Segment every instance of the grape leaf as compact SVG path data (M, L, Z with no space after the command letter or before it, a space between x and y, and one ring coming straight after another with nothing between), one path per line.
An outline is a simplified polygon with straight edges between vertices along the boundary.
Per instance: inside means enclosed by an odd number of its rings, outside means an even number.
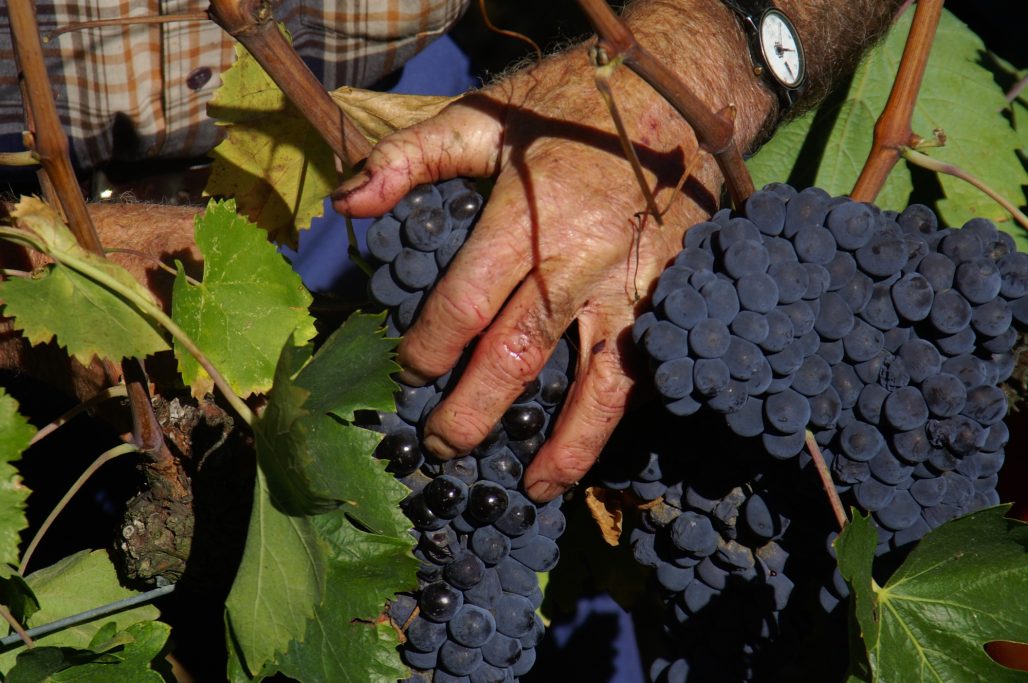
M344 511L371 532L395 535L405 534L410 524L397 505L409 491L385 470L387 463L370 456L381 436L343 421L360 408L392 409L390 373L397 368L391 359L391 343L384 340L379 316L355 314L310 358L309 350L287 345L283 348L267 408L254 427L258 460L267 477L270 494L278 507L289 514L323 513L343 505Z
M38 600L22 576L16 573L15 569L5 564L0 564L0 603L8 608L14 618L20 623L24 623L39 610L40 606Z
M393 395L398 386L389 377L400 369L391 356L396 341L386 339L381 331L384 321L384 314L373 315L357 312L349 317L338 330L332 333L306 367L301 370L296 378L297 385L309 391L310 395L305 407L315 413L331 413L344 420L352 421L356 409L391 411L395 409Z
M241 45L236 45L236 63L221 75L222 83L207 106L207 113L227 128L227 137L211 152L214 162L206 190L209 195L235 197L240 209L277 242L297 247L298 230L309 228L312 219L322 214L323 200L338 183L333 153L315 130L288 100L257 62Z
M297 343L304 343L315 335L313 320L307 310L312 300L300 278L254 224L235 212L235 202L210 201L204 214L196 219L196 241L204 256L204 276L201 285L190 285L180 264L173 291L173 319L193 340L226 378L237 395L266 392L271 386L279 351L296 330ZM183 379L199 397L212 388L212 381L193 356L176 342L175 349Z
M330 92L331 97L362 133L372 144L376 144L380 139L402 128L406 128L438 114L444 107L458 98L444 96L403 94L375 91L345 86Z
M0 577L0 581L7 583L9 577L3 574L2 564L12 565L18 563L20 538L19 533L28 526L25 514L25 504L29 493L16 469L11 463L19 458L22 452L27 448L36 431L18 411L17 401L11 397L0 386ZM3 603L14 608L6 599Z
M1018 205L1024 201L1022 186L1028 178L1014 151L1018 146L1016 134L1000 112L1006 104L1002 93L980 60L984 47L980 39L952 14L943 12L912 121L913 131L929 139L936 128L946 132L946 146L928 151L930 155L975 175ZM836 195L849 193L870 150L874 124L886 102L899 63L913 12L908 12L898 21L883 43L872 51L854 74L848 90L831 98L816 112L808 113L783 128L748 164L757 186L786 179L797 185L817 185ZM1013 233L1016 228L1002 208L974 187L950 175L938 176L945 195L935 205L944 224L959 226L974 216L986 216ZM883 208L904 209L914 188L911 167L903 161L894 168L876 202Z
M117 630L111 621L94 637L88 649L64 647L40 647L20 652L16 665L7 676L8 683L13 683L45 680L54 683L161 683L165 680L159 673L151 668L151 664L161 653L170 634L170 626L159 622L152 621L133 624L123 631L107 635L109 631Z
M378 619L385 603L394 593L415 587L417 563L410 551L412 540L405 532L402 537L388 537L368 534L355 529L340 511L312 518L313 522L329 546L329 571L325 602L317 608L315 618L310 621L301 644L294 642L287 653L278 659L276 666L279 671L297 680L382 683L390 683L408 676L406 668L400 663L396 648L399 643L397 632L390 624Z
M851 588L855 602L855 617L866 648L873 681L980 681L985 682L1028 681L1028 672L1009 670L988 657L983 644L998 640L1024 642L1028 636L1028 602L1024 598L1028 589L1028 524L1002 517L1009 505L976 512L952 521L927 534L883 587L876 584L870 575L877 535L870 518L857 515L835 542L840 569Z
M231 639L236 645L244 667L250 673L259 672L266 663L287 649L289 642L302 636L307 622L324 595L326 568L324 549L308 517L293 517L283 514L272 504L263 472L258 470L255 486L254 499L243 557L226 603L226 621Z
M65 558L50 566L32 573L24 579L38 600L40 608L25 625L30 627L44 624L137 594L119 585L115 568L104 551L98 550L92 551L84 550ZM113 621L119 631L135 623L155 620L160 615L154 606L144 605L77 625L34 639L38 646L72 647L81 649L88 648L94 637L104 624ZM0 671L9 671L23 646L0 653Z
M5 304L4 315L15 318L15 325L32 344L45 343L56 337L58 343L83 364L88 365L95 355L117 361L125 357L144 357L169 348L167 343L149 319L141 315L138 308L82 271L82 266L113 280L147 302L157 305L152 295L123 268L79 247L70 231L53 209L36 198L23 198L12 213L20 227L33 237L43 251L58 261L28 278L11 278L0 283L0 299Z

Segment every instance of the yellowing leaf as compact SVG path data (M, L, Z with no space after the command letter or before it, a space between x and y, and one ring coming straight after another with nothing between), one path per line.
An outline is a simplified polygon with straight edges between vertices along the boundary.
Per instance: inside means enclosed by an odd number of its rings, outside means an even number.
M410 95L379 92L349 87L342 87L330 93L334 101L355 124L361 132L372 144L376 144L379 140L397 130L411 126L437 114L457 97Z
M329 147L289 101L255 60L242 46L236 45L236 64L222 74L222 84L207 107L208 114L227 127L227 138L213 150L214 163L206 191L209 195L234 197L241 211L268 233L274 241L296 247L299 230L309 228L312 219L322 214L324 199L338 183L334 157Z

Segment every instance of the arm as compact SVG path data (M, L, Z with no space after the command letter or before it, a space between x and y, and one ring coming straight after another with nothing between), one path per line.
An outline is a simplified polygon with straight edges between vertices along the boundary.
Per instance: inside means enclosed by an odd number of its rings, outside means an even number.
M630 326L654 280L680 248L683 231L715 210L722 180L710 156L699 153L692 131L658 95L625 68L616 74L612 85L660 207L668 205L680 176L688 169L692 175L660 225L648 219L637 239L635 214L643 209L644 201L619 147L582 45L458 101L437 117L380 142L363 171L335 194L335 208L351 215L377 215L387 210L414 185L455 176L496 176L496 186L474 233L437 286L399 350L407 381L417 384L451 369L466 346L481 334L472 359L455 391L434 411L426 426L425 446L445 458L469 450L485 436L526 383L536 375L565 329L577 320L580 339L577 378L553 433L524 479L530 495L539 501L553 498L584 475L617 424L635 387ZM757 140L776 107L774 96L753 74L744 35L734 15L717 0L639 0L624 15L638 40L666 60L714 111L734 104L738 140L743 149ZM778 4L791 15L807 46L811 102L840 74L848 72L870 40L886 26L897 0L824 0L818 3L792 0Z

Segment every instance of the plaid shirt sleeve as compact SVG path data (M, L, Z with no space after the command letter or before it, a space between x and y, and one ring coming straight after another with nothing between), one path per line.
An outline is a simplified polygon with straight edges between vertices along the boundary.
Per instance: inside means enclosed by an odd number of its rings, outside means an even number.
M90 168L110 159L135 160L158 157L190 157L205 154L220 140L220 132L205 114L206 104L219 84L219 74L233 62L232 39L211 21L187 21L162 24L102 27L63 33L43 46L61 121L72 140L73 153L80 168ZM460 16L470 0L272 0L274 16L288 26L296 49L329 88L367 85L392 72L451 26ZM164 15L201 11L208 6L203 0L38 0L37 15L42 34L75 22L124 17ZM26 128L6 13L0 13L0 136L18 135Z

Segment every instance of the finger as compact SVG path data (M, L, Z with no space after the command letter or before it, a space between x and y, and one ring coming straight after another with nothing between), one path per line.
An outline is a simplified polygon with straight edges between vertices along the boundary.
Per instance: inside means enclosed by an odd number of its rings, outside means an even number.
M565 401L564 407L551 435L525 472L524 483L529 497L537 502L546 502L560 495L583 478L596 460L625 411L630 391L634 383L627 373L625 357L627 330L590 329L589 320L585 316L578 318L581 343L578 376Z
M493 191L493 200L486 204L477 225L442 277L425 300L416 320L404 337L398 350L398 360L405 369L403 380L415 385L442 375L455 365L467 346L490 324L533 266L530 218L527 212L514 210L527 200L521 185L515 178L501 175Z
M354 217L375 217L386 212L415 186L459 176L480 177L493 175L497 167L502 145L501 106L483 94L469 96L445 109L438 115L419 124L399 131L379 141L366 161L363 170L341 185L332 195L335 211Z
M469 363L453 391L433 412L426 423L424 443L427 448L441 457L449 457L469 451L485 439L516 398L540 372L556 346L558 340L573 318L579 304L568 295L547 307L542 296L541 276L534 274L527 278L487 332L478 341ZM551 280L552 292L570 292L569 288Z

